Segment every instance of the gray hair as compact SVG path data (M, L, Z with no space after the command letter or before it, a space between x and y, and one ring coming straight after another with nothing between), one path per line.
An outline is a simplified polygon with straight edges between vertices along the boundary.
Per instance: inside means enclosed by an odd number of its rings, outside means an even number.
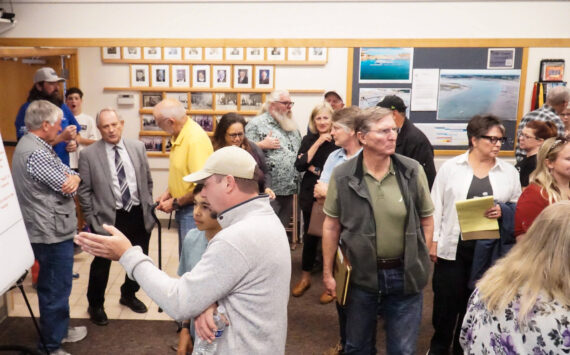
M96 126L98 127L99 125L100 117L102 113L107 112L113 112L119 121L121 121L121 118L117 111L113 108L109 107L105 107L98 112L96 116Z
M564 102L569 102L570 100L570 93L568 89L564 86L557 86L548 90L546 101L549 105L558 105L563 103Z
M52 126L56 123L58 119L63 117L63 111L58 107L50 102L43 100L37 100L30 103L25 113L25 125L28 131L33 131L39 129L42 125L45 120Z
M364 134L368 133L372 129L372 125L387 116L392 114L392 110L386 108L380 107L371 107L361 110L361 114L355 118L355 131Z
M342 126L345 131L349 133L351 131L355 131L355 118L361 113L361 109L357 106L351 106L349 107L345 107L333 113L332 120L333 124L337 123L335 124Z
M286 90L281 89L277 89L272 92L268 95L266 97L266 101L262 107L260 113L268 112L269 110L269 105L274 102L277 102L281 100L281 96L285 95L290 96L290 93Z
M186 116L186 110L180 101L173 99L168 98L163 100L158 104L154 108L153 112L153 116L157 119L165 119L172 118L177 121L182 121Z

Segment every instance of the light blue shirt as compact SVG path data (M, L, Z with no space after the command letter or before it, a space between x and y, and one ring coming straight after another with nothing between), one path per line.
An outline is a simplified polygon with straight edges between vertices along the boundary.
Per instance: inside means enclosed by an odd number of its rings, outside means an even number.
M205 235L205 232L195 228L188 231L184 239L180 259L178 271L178 275L181 276L185 273L191 271L200 260L208 245L208 241Z
M356 156L361 152L362 148L360 148L352 157L347 157L346 152L344 148L339 148L331 153L328 157L324 165L319 181L326 183L328 183L331 177L334 168L340 164Z

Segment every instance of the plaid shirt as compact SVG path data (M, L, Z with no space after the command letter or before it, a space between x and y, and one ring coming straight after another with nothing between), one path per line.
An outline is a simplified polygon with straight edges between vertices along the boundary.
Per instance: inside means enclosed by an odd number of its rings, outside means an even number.
M26 166L27 171L33 179L48 186L53 190L67 197L71 197L75 195L75 192L71 194L62 193L62 185L66 180L68 175L79 175L64 164L54 151L52 146L42 139L33 134L31 135L46 149L39 149L33 152L28 158Z
M557 115L552 107L546 104L545 104L540 108L530 112L525 115L521 120L517 130L519 134L529 121L551 121L557 126L558 132L558 136L565 136L565 128L564 124L558 115ZM526 151L520 148L520 142L518 139L515 154L517 163L521 161L526 155Z

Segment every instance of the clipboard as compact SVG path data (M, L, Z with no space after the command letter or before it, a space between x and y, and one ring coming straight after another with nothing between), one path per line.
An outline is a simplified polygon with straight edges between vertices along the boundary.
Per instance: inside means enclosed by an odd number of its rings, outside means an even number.
M335 262L333 269L333 276L336 282L336 293L337 303L343 307L346 303L352 267L349 261L346 257L345 254L340 246L338 246L336 255Z
M485 211L494 206L494 202L493 195L481 198L475 198L456 202L456 207L461 233L462 240L496 239L500 238L498 221L494 219L489 219L484 216Z

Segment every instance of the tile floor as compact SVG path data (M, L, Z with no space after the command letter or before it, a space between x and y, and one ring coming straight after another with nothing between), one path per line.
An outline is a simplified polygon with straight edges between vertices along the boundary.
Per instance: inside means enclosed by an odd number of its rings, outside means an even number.
M158 312L158 307L141 289L136 296L147 305L149 312L141 314L136 313L124 306L119 304L120 292L120 287L124 281L125 273L118 262L113 262L110 270L110 274L105 296L105 311L110 319L136 319L159 320L170 320L171 318L163 312ZM71 294L69 300L71 318L90 318L87 312L88 302L86 296L90 264L93 257L83 251L74 257L74 271L80 274L79 279L74 279ZM178 242L177 231L172 227L169 231L163 226L162 233L162 267L169 275L177 277L176 273L178 266ZM19 289L14 289L8 293L8 315L14 317L29 316L29 312ZM39 316L38 302L36 290L31 285L31 272L24 281L24 289L30 303L35 316ZM151 236L149 252L153 260L158 264L158 229L155 228Z

